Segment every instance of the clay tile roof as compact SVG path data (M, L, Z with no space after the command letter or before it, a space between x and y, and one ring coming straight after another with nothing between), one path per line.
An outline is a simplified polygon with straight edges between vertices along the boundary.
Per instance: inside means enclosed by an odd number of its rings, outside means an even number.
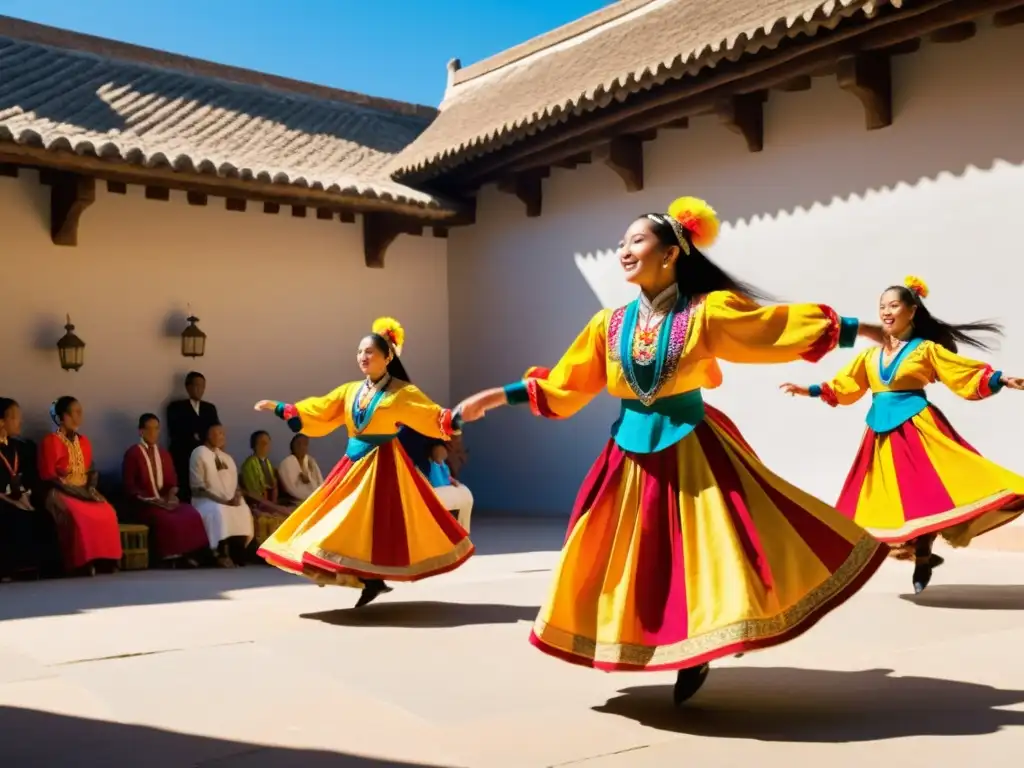
M899 0L622 0L547 34L454 73L438 117L427 130L399 154L391 168L397 178L428 179L481 154L506 146L575 115L595 110L652 86L694 75L721 62L776 46L783 40L802 34L810 35L857 14L871 14L885 4L900 6Z
M437 110L318 86L0 17L0 141L125 161L141 167L169 167L178 170L273 183L426 208L444 208L441 200L392 180L384 169L394 155L418 136L432 120Z

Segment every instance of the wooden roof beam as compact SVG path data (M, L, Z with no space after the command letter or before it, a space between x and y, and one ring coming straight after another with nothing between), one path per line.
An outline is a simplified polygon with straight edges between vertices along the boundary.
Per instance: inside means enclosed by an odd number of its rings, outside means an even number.
M956 24L936 30L930 33L929 38L931 42L939 44L954 43L965 41L975 36L977 32L976 22L968 21Z
M723 124L729 129L743 137L750 152L759 152L763 150L764 142L764 130L763 107L768 95L764 90L755 93L744 94L720 101L715 107L715 113Z
M1017 25L1024 24L1024 5L1008 9L995 13L993 19L994 26L998 28L1003 28Z
M542 209L542 179L549 175L549 169L545 167L533 170L500 180L497 185L499 191L516 196L524 205L526 209L526 216L529 218L540 217Z
M875 130L892 125L892 85L890 56L879 53L862 53L838 60L837 79L839 87L858 98L863 107L867 130Z
M385 257L388 249L400 234L421 235L423 227L422 223L405 217L384 213L368 213L363 215L364 260L367 267L374 268L383 268L385 264Z
M595 156L620 177L628 194L642 190L644 185L644 162L643 143L640 138L629 136L621 136L613 139L607 144L594 151Z
M95 178L64 172L58 172L49 177L50 190L51 230L52 244L64 246L76 246L78 241L78 228L81 217L85 210L95 202Z

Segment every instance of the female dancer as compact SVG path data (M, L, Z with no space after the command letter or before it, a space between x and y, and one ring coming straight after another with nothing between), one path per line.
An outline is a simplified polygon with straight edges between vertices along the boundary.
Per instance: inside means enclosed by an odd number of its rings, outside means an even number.
M344 384L325 396L309 398L292 405L263 400L256 404L256 410L272 411L294 430L310 437L324 436L343 426L348 430L349 438L345 456L316 491L306 499L259 549L260 556L281 569L309 577L317 583L363 588L356 607L364 606L391 588L383 580L414 581L456 569L473 554L474 548L467 535L439 501L424 476L418 472L396 438L402 425L429 437L447 439L462 425L458 414L436 405L410 382L399 357L404 337L403 328L391 318L382 318L373 323L373 332L360 342L356 359L365 379Z
M722 384L718 359L743 363L778 363L800 359L816 361L836 346L850 346L859 335L878 336L881 330L838 315L826 305L761 306L752 299L757 293L716 266L698 249L711 244L719 229L714 212L702 201L684 197L671 204L667 215L650 213L632 222L618 251L626 279L638 287L642 295L623 308L599 311L552 370L529 369L523 381L472 396L459 407L467 423L500 405L528 404L535 415L564 419L578 412L605 386L622 404L611 438L580 489L550 596L531 632L531 642L542 651L567 661L604 670L678 670L674 696L678 705L701 687L713 659L779 644L797 636L859 589L885 559L886 548L829 506L783 481L763 466L729 419L703 402L701 390Z
M938 532L953 546L967 546L972 538L1013 520L1024 510L1024 479L983 458L952 428L940 410L928 402L923 387L938 380L963 399L980 400L997 393L1001 388L1024 389L1024 379L1007 377L985 364L956 355L958 342L988 350L977 332L1001 333L1000 326L989 323L948 324L934 317L923 303L929 291L921 279L908 276L904 285L888 287L882 294L879 309L884 331L883 346L866 349L855 357L832 381L809 387L788 383L780 387L789 395L817 397L831 406L855 404L868 390L873 394L865 435L837 503L838 510L888 544L904 546L897 556L914 558L913 586L916 594L924 590L943 559L931 552Z

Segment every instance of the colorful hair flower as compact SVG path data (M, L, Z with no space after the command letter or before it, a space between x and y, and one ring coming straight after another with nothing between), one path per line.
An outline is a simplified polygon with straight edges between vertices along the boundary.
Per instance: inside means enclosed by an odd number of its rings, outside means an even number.
M695 246L702 249L708 247L714 243L719 233L720 225L716 212L708 203L700 199L692 197L681 197L672 202L667 213L689 232L691 242Z
M372 327L372 332L377 334L388 340L394 349L396 354L400 355L405 339L405 331L401 324L395 319L391 317L381 317L374 321Z
M926 299L929 294L929 289L926 283L919 277L911 275L906 277L903 285L920 299Z

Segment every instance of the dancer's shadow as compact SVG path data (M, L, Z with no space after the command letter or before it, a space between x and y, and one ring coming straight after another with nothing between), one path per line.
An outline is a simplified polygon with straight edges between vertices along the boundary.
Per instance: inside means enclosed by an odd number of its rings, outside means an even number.
M302 614L300 618L315 620L336 626L369 626L407 628L450 628L462 626L515 623L521 621L533 621L539 611L539 607L498 604L477 604L428 601L424 602L382 602L356 609L352 608Z
M891 670L877 669L848 672L787 668L713 668L704 688L682 708L672 706L672 686L630 687L594 710L625 717L652 728L683 734L768 741L833 743L870 741L926 735L977 735L993 733L1007 726L1024 725L1024 713L999 709L1024 702L1024 691L999 689L986 685L931 678L894 676Z
M901 599L922 607L968 610L1024 610L1024 585L933 585L920 594L901 594Z

